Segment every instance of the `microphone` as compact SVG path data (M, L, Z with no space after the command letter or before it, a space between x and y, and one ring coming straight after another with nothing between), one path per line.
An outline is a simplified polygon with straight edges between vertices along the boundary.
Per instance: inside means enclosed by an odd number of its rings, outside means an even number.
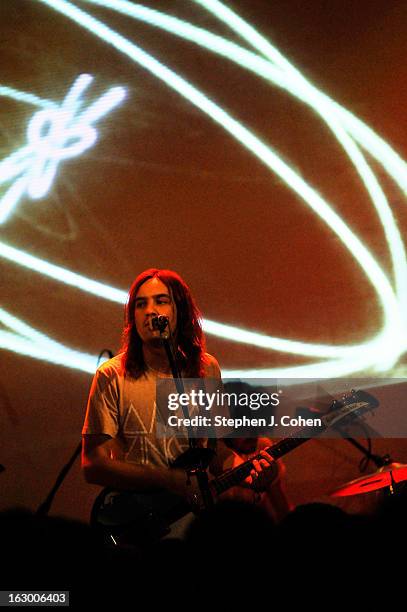
M163 315L158 315L160 316L155 316L151 318L151 326L153 330L157 330L161 332L163 332L167 327L169 323L169 319L167 316Z

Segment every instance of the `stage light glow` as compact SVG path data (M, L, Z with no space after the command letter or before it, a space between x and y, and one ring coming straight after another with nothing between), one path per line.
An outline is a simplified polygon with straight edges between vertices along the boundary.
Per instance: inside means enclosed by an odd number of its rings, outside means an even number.
M27 131L28 144L11 155L0 163L0 185L16 179L0 201L0 224L5 222L25 193L32 199L43 198L48 192L56 176L58 167L62 160L78 156L95 143L98 136L93 124L123 101L126 89L119 87L111 88L85 110L77 114L83 103L82 95L93 79L92 75L82 74L77 78L60 106L50 106L35 113L28 124ZM43 105L43 101L32 95L29 102ZM17 90L7 91L3 88L3 95L13 94ZM20 99L27 101L27 96L20 95Z
M230 376L292 376L329 377L340 376L368 368L383 372L394 364L407 347L407 335L402 305L407 302L407 282L405 249L391 210L380 185L358 146L359 144L381 163L397 183L407 192L407 165L393 150L366 125L315 87L274 47L253 28L227 7L216 0L195 0L230 26L266 57L254 54L223 38L174 18L141 6L118 0L85 0L89 3L96 4L125 12L163 28L223 55L288 91L313 108L327 124L343 147L361 177L382 222L392 258L396 282L396 294L392 284L370 252L326 201L264 143L223 109L175 72L100 21L65 0L40 0L73 20L144 67L212 118L286 182L327 224L339 237L362 268L377 292L383 309L384 327L375 338L360 345L348 346L333 346L298 342L263 335L206 320L204 324L205 331L227 339L290 353L326 358L325 362L287 368L271 368L259 370L230 370L224 373ZM104 285L83 277L20 251L16 262L110 300L111 290L125 296L124 292L110 288L102 295ZM0 243L0 254L10 259L16 255L16 249Z

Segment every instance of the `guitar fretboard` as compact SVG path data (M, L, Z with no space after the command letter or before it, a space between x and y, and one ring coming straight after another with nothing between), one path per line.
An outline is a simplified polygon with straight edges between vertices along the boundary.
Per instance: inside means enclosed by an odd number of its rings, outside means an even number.
M250 472L254 469L253 460L260 460L263 458L261 454L258 454L249 460L234 468L226 472L217 478L210 482L215 489L217 494L221 494L230 488L237 485L250 475ZM304 433L303 437L298 436L285 438L275 444L266 448L266 452L276 460L283 456L307 441L321 433L325 428L325 426L316 428L303 428L297 433Z

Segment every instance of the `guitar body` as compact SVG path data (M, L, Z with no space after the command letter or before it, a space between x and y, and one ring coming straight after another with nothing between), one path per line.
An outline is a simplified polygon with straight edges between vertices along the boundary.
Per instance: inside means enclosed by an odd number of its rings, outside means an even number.
M171 534L171 526L190 512L190 508L182 498L167 491L159 491L151 493L140 493L133 491L116 491L109 488L104 488L96 499L92 509L91 518L91 525L97 529L108 543L123 546L149 544Z
M184 517L191 512L191 507L179 496L164 490L147 493L141 493L134 491L119 491L108 488L104 488L95 500L91 514L91 525L98 530L109 543L123 546L130 545L142 545L157 541L168 535L174 535L175 525ZM187 472L193 470L207 468L214 454L214 449L196 447L189 449L181 455L171 464L171 468L183 469Z

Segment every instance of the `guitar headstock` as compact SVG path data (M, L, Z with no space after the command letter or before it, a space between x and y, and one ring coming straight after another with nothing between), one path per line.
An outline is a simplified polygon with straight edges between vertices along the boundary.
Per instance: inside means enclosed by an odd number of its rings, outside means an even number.
M331 427L338 424L342 420L346 418L347 421L361 418L366 412L371 412L379 406L379 401L369 393L363 390L352 390L343 396L341 400L334 400L330 407L328 412L322 419L326 427Z

